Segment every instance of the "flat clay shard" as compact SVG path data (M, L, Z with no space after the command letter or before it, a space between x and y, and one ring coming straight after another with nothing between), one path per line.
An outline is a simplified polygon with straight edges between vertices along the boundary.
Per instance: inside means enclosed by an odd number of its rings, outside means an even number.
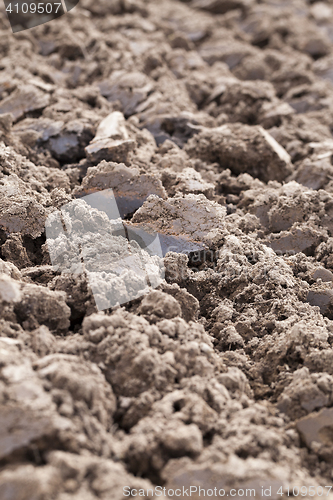
M215 202L211 202L203 195L188 194L183 197L175 198L171 198L164 200L154 196L149 197L143 205L135 214L129 226L134 228L139 227L149 232L157 232L161 241L162 249L164 255L168 252L188 253L209 248L215 235L214 230L224 229L224 221L226 214L226 209Z
M107 162L104 160L95 167L89 167L87 173L82 182L81 186L74 190L75 196L79 197L111 188L117 201L117 204L121 217L133 212L141 206L148 196L153 194L163 199L167 197L166 192L159 178L145 173L133 166L128 167L122 163Z
M35 111L42 111L50 102L50 95L44 92L38 88L30 84L28 85L22 85L8 97L0 101L0 114L10 113L16 121L26 115L27 113Z

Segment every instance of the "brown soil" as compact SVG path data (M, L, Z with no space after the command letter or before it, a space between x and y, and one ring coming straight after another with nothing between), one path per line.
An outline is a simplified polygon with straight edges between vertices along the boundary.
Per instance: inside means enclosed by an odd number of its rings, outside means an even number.
M333 496L325 486L333 482L333 224L333 1L279 0L84 0L66 16L13 36L2 4L0 24L0 473L0 500L119 500L136 491L150 498L173 498L170 491L197 486L206 490L255 489L257 498L281 499L281 492L299 488L304 498L320 498L322 485L325 499ZM86 273L67 267L72 253L67 248L61 267L52 266L50 247L57 253L62 244L56 237L47 245L45 226L72 199L112 188L129 230L158 231L164 251L165 279L158 288L127 304L98 312ZM97 232L102 219L98 211L86 208L84 212ZM105 238L100 262L111 252ZM262 487L272 491L262 497ZM195 500L203 497L193 490Z

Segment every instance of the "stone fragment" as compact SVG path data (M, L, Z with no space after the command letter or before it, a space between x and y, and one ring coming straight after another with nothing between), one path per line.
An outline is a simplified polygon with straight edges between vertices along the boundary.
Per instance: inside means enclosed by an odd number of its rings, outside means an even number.
M97 129L95 137L85 149L88 159L94 163L98 163L103 160L128 163L128 157L130 152L134 150L136 143L130 138L126 129L125 120L123 114L119 112L113 112L101 121Z
M125 119L122 113L116 111L116 112L111 113L102 120L98 126L95 137L93 141L100 139L106 138L121 139L128 139L129 137L126 127Z

